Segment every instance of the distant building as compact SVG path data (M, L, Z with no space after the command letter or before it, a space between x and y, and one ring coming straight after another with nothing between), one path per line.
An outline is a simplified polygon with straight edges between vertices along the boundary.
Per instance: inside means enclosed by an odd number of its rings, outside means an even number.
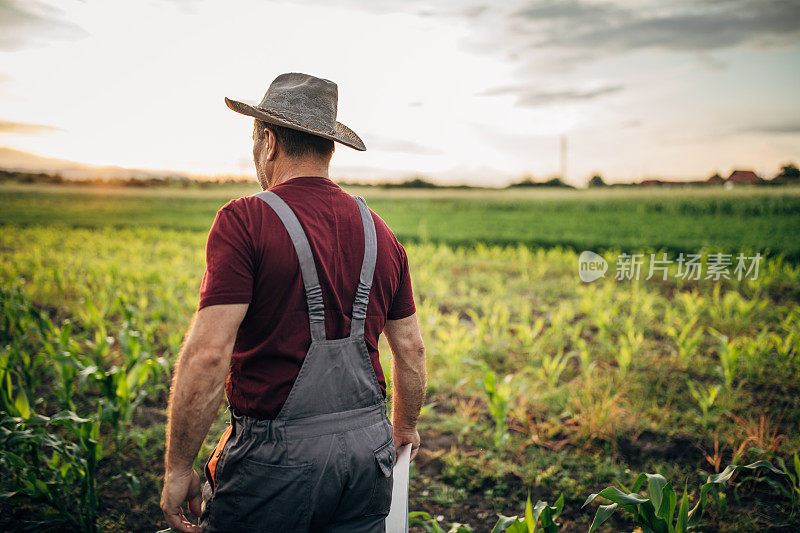
M692 185L698 182L684 181L678 181L658 179L645 179L638 183L639 186L652 187L658 186L659 187L684 187L688 185Z
M758 184L763 182L763 179L758 176L755 172L748 170L734 170L728 178L727 177L726 183L735 184Z
M725 183L725 179L723 178L718 174L714 174L714 175L707 179L705 183L712 185L720 185L724 183Z
M656 179L645 179L640 182L639 185L644 186L659 186L663 184L664 183L660 180Z

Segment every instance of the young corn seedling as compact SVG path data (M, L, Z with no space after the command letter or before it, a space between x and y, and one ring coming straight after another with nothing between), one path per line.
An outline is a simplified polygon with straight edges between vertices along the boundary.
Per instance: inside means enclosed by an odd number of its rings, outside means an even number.
M709 412L715 401L719 392L719 388L717 385L713 385L706 389L696 387L692 381L688 381L687 384L691 394L698 404L701 410L703 427L707 427L708 423L708 418Z
M621 378L625 379L633 359L633 352L630 346L623 341L618 348L616 358L618 366L618 371Z
M796 452L793 457L793 471L790 471L787 467L783 459L779 457L775 459L781 469L783 471L787 478L792 500L796 507L800 502L800 460Z
M719 490L736 472L764 468L778 474L785 474L767 461L763 460L746 466L729 465L723 472L708 477L707 482L701 486L698 500L693 508L689 510L688 490L685 486L679 505L677 495L669 481L659 474L641 473L635 481L631 491L611 486L589 496L583 506L583 508L599 497L609 500L611 504L599 506L588 533L594 532L614 514L618 509L630 515L634 524L643 530L655 533L685 533L699 525L703 510L707 502L709 492ZM647 482L648 496L644 496L639 493Z
M741 351L741 343L734 339L729 341L729 338L713 328L709 328L712 333L718 338L718 354L722 373L726 389L731 390L737 373Z
M537 502L535 506L531 505L530 494L527 498L524 516L519 518L515 516L511 517L501 516L491 531L495 533L507 532L508 533L534 533L538 532L547 533L556 533L559 529L559 525L556 520L563 510L564 498L563 493L557 500L555 505L551 506L541 500Z
M693 290L688 292L680 292L675 295L675 300L680 303L684 312L684 316L693 317L700 317L705 313L707 306L706 300L697 291Z
M678 360L683 364L687 363L694 354L703 336L703 327L694 328L698 320L697 316L693 316L685 323L677 327L674 325L667 328L666 333L674 342L677 350Z
M98 462L102 454L102 448L99 442L99 422L78 417L74 412L64 411L48 418L29 410L27 417L3 418L0 434L0 466L4 473L4 481L9 480L14 490L0 493L0 503L5 503L23 497L42 502L59 512L58 518L46 520L38 525L47 529L58 526L66 526L71 530L97 532L97 517L98 501L96 473ZM57 430L52 426L61 426L61 431Z
M568 365L569 358L565 356L563 350L559 350L555 355L543 354L541 361L541 365L537 370L539 377L546 382L550 389L556 388L561 377Z
M590 374L592 369L595 365L594 356L585 339L579 337L575 339L575 344L580 362L581 372L585 378Z
M468 524L452 523L449 528L445 530L439 525L439 521L437 517L433 517L428 513L421 511L409 512L409 526L421 526L427 533L472 533L473 529Z
M712 304L709 308L709 314L713 320L737 326L747 323L755 313L763 310L767 306L768 301L764 299L754 298L751 299L745 298L738 292L734 290L727 291L723 296L721 292L721 285L718 284L714 286L712 294Z
M598 329L598 339L603 346L613 346L613 336L616 326L616 318L618 317L619 305L615 305L611 308L603 309L596 311L594 316Z
M620 336L618 345L616 358L619 370L620 376L624 379L627 375L635 354L638 353L644 340L643 334L635 329L632 318L628 317L624 322L624 334Z
M505 377L501 383L497 383L497 375L493 370L486 369L484 374L483 383L484 390L488 398L488 405L494 424L493 441L496 448L501 450L505 445L509 436L507 430L507 420L509 408L509 401L511 394L511 380L514 376L510 374Z

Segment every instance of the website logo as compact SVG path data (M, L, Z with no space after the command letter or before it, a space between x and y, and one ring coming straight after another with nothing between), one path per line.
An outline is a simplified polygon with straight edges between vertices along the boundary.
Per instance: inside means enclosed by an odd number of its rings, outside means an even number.
M603 257L591 251L584 251L579 255L578 266L579 276L582 281L587 283L592 282L604 276L608 268L608 263Z

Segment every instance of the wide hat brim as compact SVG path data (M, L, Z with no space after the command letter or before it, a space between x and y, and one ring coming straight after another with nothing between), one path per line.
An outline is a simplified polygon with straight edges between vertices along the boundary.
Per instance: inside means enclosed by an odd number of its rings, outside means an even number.
M238 113L256 118L268 123L281 126L315 135L338 142L360 151L365 151L366 147L360 137L348 127L336 120L333 131L320 131L299 122L277 111L235 100L226 97L225 102L230 109Z

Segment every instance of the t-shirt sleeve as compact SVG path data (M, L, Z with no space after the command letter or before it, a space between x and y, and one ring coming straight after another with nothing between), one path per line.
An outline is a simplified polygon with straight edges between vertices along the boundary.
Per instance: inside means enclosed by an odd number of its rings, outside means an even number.
M413 296L413 292L407 255L401 244L397 243L400 251L400 281L387 315L388 320L398 320L413 315L416 310Z
M199 292L200 296L198 310L210 305L251 303L255 276L254 251L252 241L245 225L235 211L226 206L218 211L208 236L206 247L206 268Z

